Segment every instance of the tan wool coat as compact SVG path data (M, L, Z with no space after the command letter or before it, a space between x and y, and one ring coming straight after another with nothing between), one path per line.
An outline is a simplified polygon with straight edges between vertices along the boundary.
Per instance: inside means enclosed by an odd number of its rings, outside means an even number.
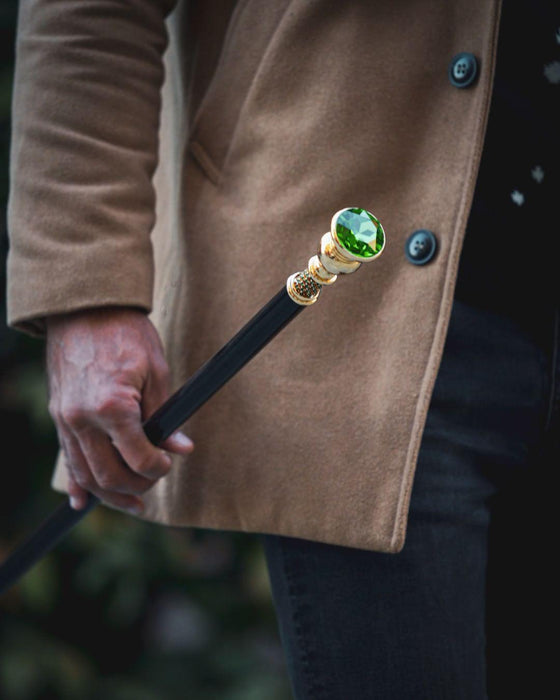
M46 315L101 305L130 305L149 310L163 338L175 389L215 352L314 254L335 210L358 205L376 213L388 234L382 258L324 291L318 303L303 312L190 420L185 428L197 447L147 494L145 518L165 524L280 534L392 553L403 548L413 478L426 415L445 340L463 238L481 154L491 93L499 18L499 0L178 0L21 0L13 117L12 184L9 213L9 324L28 332L42 334ZM438 253L428 265L413 265L405 258L405 242L416 229L430 229L438 240ZM451 85L447 71L453 57L464 50L478 58L478 81L464 90ZM60 461L53 484L64 490L64 469Z

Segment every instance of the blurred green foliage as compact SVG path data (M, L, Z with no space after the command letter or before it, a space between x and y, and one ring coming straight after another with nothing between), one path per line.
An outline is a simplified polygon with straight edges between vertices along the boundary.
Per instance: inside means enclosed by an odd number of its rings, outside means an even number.
M4 700L72 699L97 700L287 700L291 698L272 605L265 562L258 536L196 529L172 529L146 523L105 508L96 509L49 555L0 600L0 697ZM5 299L2 293L0 332L0 414L2 430L4 483L0 493L2 524L0 535L0 560L62 500L48 485L57 449L55 432L47 410L43 343L5 327ZM0 205L5 213L8 190L8 162L13 54L17 1L2 0L0 4ZM3 215L1 237L3 264L8 249ZM0 267L2 292L5 288L5 264Z

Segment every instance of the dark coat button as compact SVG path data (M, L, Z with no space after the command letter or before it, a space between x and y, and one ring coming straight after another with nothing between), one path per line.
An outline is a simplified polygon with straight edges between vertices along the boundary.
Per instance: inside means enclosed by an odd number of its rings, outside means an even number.
M435 255L437 248L437 240L434 234L428 230L422 229L414 232L407 240L405 246L405 253L408 261L416 265L423 265L429 262Z
M453 86L460 88L465 88L469 86L476 80L478 72L478 65L476 57L470 53L463 52L453 57L450 63L448 71L449 79Z

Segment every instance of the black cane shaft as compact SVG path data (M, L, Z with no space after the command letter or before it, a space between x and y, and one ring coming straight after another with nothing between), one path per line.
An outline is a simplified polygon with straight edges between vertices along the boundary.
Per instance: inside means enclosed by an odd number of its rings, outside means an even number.
M7 590L37 562L55 547L57 543L99 503L99 499L91 494L89 494L87 506L83 509L78 511L71 508L68 500L61 504L44 522L24 544L14 551L0 567L0 596Z
M144 425L144 429L149 439L155 444L159 444L168 437L256 354L296 315L305 307L293 302L285 288L276 295L224 346L209 360L172 396L156 411Z
M293 302L284 287L224 346L208 361L144 423L143 428L147 436L153 444L158 445L166 439L191 416L256 354L295 316L305 307ZM9 588L38 561L45 555L101 501L90 493L86 508L78 511L71 508L68 501L59 506L35 533L0 566L0 595Z

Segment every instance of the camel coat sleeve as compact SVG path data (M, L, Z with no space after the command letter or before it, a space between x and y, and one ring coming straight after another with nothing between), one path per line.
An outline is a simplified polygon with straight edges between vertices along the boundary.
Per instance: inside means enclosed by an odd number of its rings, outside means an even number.
M103 305L128 305L151 310L153 285L153 259L150 235L154 220L154 191L151 179L156 166L160 92L163 76L162 56L167 40L164 19L174 3L170 0L59 0L55 1L21 0L17 43L11 163L11 189L8 218L10 245L8 261L8 322L15 327L40 336L44 331L44 315Z

